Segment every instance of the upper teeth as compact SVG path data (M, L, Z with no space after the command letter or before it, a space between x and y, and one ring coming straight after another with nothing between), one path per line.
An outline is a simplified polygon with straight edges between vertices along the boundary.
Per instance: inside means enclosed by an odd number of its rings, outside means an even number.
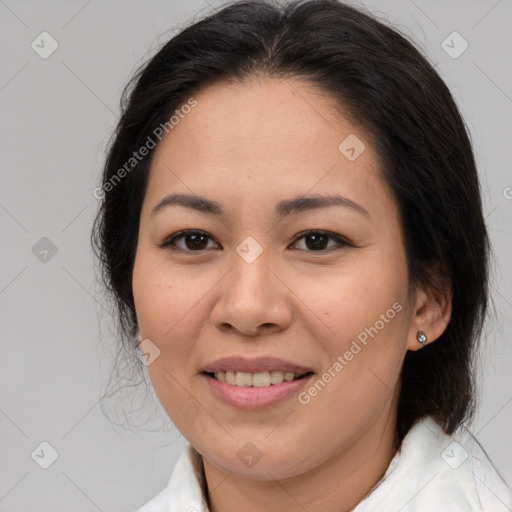
M296 374L293 372L269 371L252 373L239 371L218 371L214 373L214 377L218 380L233 385L244 387L248 387L252 386L257 387L266 387L282 383L284 381L291 381L305 374Z

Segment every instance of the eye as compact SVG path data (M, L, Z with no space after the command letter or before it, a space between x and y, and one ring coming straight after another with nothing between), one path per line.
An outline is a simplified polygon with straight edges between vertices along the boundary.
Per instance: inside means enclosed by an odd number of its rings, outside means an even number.
M166 239L161 245L162 248L177 249L186 252L196 252L221 247L207 233L197 230L185 230L177 233ZM310 230L299 233L291 247L295 249L318 252L342 246L351 246L350 242L335 234L330 232L318 230ZM303 247L297 247L300 240L304 240ZM208 245L211 241L214 245Z
M172 246L176 247L177 249L189 252L199 251L214 248L216 247L207 246L209 241L213 241L218 246L209 235L204 232L195 230L185 230L177 233L164 241L161 245L162 248L172 248Z
M299 233L292 247L297 248L296 246L298 241L304 239L303 247L299 247L300 250L321 251L329 249L338 246L350 246L350 243L332 232L313 230L303 232ZM329 245L329 240L334 241L334 244Z

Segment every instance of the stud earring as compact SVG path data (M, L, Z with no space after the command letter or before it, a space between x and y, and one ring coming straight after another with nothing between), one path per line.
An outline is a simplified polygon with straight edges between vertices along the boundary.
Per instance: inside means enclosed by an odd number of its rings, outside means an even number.
M418 330L417 334L417 338L418 342L422 344L424 346L426 346L427 342L427 336L423 331L419 330Z

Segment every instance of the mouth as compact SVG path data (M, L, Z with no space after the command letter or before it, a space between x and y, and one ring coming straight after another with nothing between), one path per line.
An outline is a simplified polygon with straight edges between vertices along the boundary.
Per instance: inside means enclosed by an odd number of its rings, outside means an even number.
M279 385L285 382L290 382L306 378L313 374L313 372L305 372L301 373L289 372L285 372L277 370L271 371L252 372L240 371L228 371L202 372L206 375L220 382L228 384L232 386L262 388Z
M314 374L313 369L301 365L291 361L272 356L246 357L235 355L211 362L202 367L201 374L208 389L213 396L230 406L242 410L261 410L269 407L273 407L293 398L310 381Z
M202 372L202 376L207 387L213 395L227 405L240 410L260 410L277 406L281 403L290 400L300 392L313 377L314 373L310 371L303 373L287 372L276 370L252 372L229 370L219 370L212 372Z

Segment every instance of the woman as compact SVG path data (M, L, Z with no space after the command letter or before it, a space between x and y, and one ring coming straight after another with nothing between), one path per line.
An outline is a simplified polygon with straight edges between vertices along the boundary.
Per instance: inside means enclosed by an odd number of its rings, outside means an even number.
M512 501L508 488L472 436L451 436L470 419L474 408L472 360L487 308L489 244L483 217L477 171L465 125L445 84L421 54L403 36L369 16L333 0L292 2L281 7L258 1L236 2L196 23L172 38L141 70L125 93L123 114L108 155L101 188L102 204L95 228L95 244L103 266L105 281L117 301L121 329L127 343L139 351L161 405L190 444L179 459L167 487L138 511L322 510L353 511L509 511Z

